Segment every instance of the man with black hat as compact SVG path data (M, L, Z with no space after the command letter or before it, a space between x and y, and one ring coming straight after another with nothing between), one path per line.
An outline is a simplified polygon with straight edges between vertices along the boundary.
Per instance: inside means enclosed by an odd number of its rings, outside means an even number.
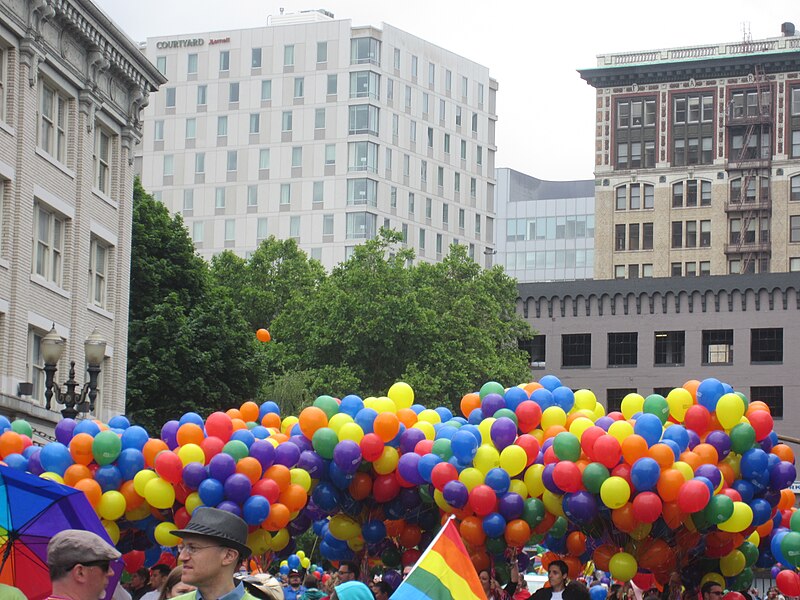
M288 574L288 585L283 587L284 600L299 600L306 591L307 588L301 584L301 575L300 571L296 569L291 569Z
M47 562L53 589L52 597L64 600L98 600L104 597L110 576L113 572L110 564L121 557L121 553L95 533L82 530L63 530L55 535L48 544L47 553Z
M248 528L244 520L229 512L209 507L200 507L193 512L191 520L184 529L172 531L174 535L183 538L178 557L183 564L182 581L197 587L198 590L176 597L187 600L257 600L246 591L242 583L234 584L234 574L242 560L250 556L250 550L247 546Z

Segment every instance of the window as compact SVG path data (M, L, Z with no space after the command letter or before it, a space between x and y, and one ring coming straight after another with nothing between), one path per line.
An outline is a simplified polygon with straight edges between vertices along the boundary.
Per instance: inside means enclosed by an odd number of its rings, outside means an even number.
M529 367L541 369L545 368L546 346L546 336L540 333L531 339L518 341L518 345L519 349L524 351L529 355Z
M290 204L291 200L291 184L281 184L280 191L280 205L286 205Z
M335 144L325 144L325 166L331 166L335 165L336 159L336 148Z
M700 220L700 247L711 247L711 220Z
M751 386L750 401L760 401L766 403L770 410L771 415L775 418L783 418L784 414L783 397L783 386Z
M700 268L699 275L702 276L707 276L711 274L710 267L710 261L700 261Z
M258 48L251 48L251 68L261 68L262 64L262 50L259 46Z
M380 66L380 41L374 38L368 37L360 37L351 40L351 64L358 64L371 63Z
M470 195L473 199L477 197L477 180L475 177L471 177L473 178L470 178Z
M227 171L230 172L236 171L238 167L238 152L235 150L228 150L227 153Z
M475 216L475 235L476 237L480 237L481 231L481 217L478 213Z
M315 129L325 129L326 125L326 112L325 108L316 108L315 111Z
M162 74L166 74L167 66L167 57L165 56L158 56L157 59L157 65L156 63L157 68Z
M379 135L378 129L379 119L379 108L370 104L362 104L349 107L349 134L362 134Z
M437 167L437 186L441 188L443 188L444 184L444 167L439 166L441 167Z
M642 223L642 250L653 250L654 225L652 222Z
M41 341L45 334L31 329L28 333L28 376L33 385L32 398L40 401L44 401L45 374L44 367L44 360L41 351Z
M420 163L420 181L423 183L427 182L427 166L428 164L426 160L421 160Z
M348 180L348 188L347 205L364 205L377 206L377 189L378 185L376 181L368 178L352 179Z
M626 250L626 226L623 224L615 224L615 250L620 251Z
M205 106L207 103L207 85L203 84L197 86L197 106Z
M265 170L270 168L270 150L266 148L261 148L259 151L259 170Z
M317 42L316 63L327 63L328 57L328 45L327 41Z
M217 136L222 137L227 136L228 124L228 116L218 116L217 121Z
M108 249L106 245L96 238L92 238L90 246L89 285L89 297L91 303L102 308L106 308L106 281Z
M313 183L312 196L312 203L324 203L324 181L316 181Z
M401 67L401 53L399 48L394 48L393 53L393 66L395 70L399 70Z
M685 331L656 331L654 335L655 342L654 353L654 361L655 365L664 366L680 366L684 365L685 357Z
M443 250L443 238L442 234L437 233L436 236L436 253L437 255L441 255Z
M185 124L185 137L187 140L196 138L196 118L187 118Z
M409 110L412 106L412 90L410 86L405 86L405 107Z
M562 367L591 367L591 334L586 333L584 334L562 334Z
M225 242L233 242L235 239L235 219L225 219L224 226Z
M615 165L617 169L651 168L655 166L656 116L656 97L637 97L637 98L617 100L615 127L616 150Z
M262 80L261 85L261 98L260 96L261 101L270 101L272 96L272 80Z
M195 174L201 174L205 172L205 153L201 152L195 154Z
M427 118L428 113L430 112L430 95L426 92L422 92L422 106L423 118Z
M165 104L166 108L174 108L176 105L176 88L170 87L165 90L166 94L165 99Z
M226 203L226 191L224 187L216 187L215 190L215 210L224 210Z
M392 186L390 190L390 206L391 208L396 209L397 205L397 191L398 193L397 187Z
M702 93L678 94L672 95L672 162L673 166L683 166L695 164L710 164L713 160L714 110L714 93Z
M192 228L192 241L197 244L203 242L205 226L203 221L194 221Z
M338 89L338 78L337 74L330 74L327 76L327 80L326 91L327 95L331 95L336 96Z
M46 82L42 82L40 90L41 98L39 119L40 123L38 146L58 161L63 163L66 157L68 107L68 99L58 90Z
M240 86L238 82L233 82L229 84L229 103L238 103L240 96Z
M386 96L388 101L392 102L394 97L394 82L391 78L387 78L387 87Z
M168 177L174 175L174 155L168 154L163 156L163 176Z
M249 134L255 134L259 133L260 129L260 115L257 113L251 113L249 117Z
M410 122L409 137L410 141L412 144L416 143L417 137L417 122L412 120Z
M45 206L34 202L34 226L35 236L33 260L33 273L60 286L62 281L62 263L65 228L65 222L63 218L48 210Z
M789 259L789 271L792 272L800 272L800 257L793 257Z
M377 226L377 216L373 214L365 212L346 213L346 239L370 239L375 238Z
M672 208L704 206L711 206L711 182L707 181L692 179L674 183L672 187Z
M265 217L259 217L257 220L257 224L256 239L259 244L268 237L268 219Z
M734 335L733 330L703 330L702 335L702 359L704 365L717 364L733 364L733 343Z
M183 207L182 211L184 215L191 215L193 212L193 189L184 189L183 198Z
M154 141L164 141L164 120L155 120L154 123Z
M790 242L800 242L800 216L790 216Z
M477 133L478 131L478 114L474 112L472 113L471 128L471 129L473 133Z
M334 214L323 214L322 234L326 236L334 234Z
M282 132L292 132L293 122L292 111L282 111Z
M353 171L365 171L377 173L378 144L370 142L363 141L361 142L354 142L348 143L348 153L349 157L348 170Z
M640 227L638 223L632 223L627 227L629 227L628 236L628 250L639 250L639 235Z
M637 393L637 388L609 388L607 391L607 403L606 407L608 413L616 411L617 412L621 411L621 402L627 395Z
M387 173L390 173L392 169L393 159L392 149L386 146L385 157L385 162L384 166Z
M371 71L359 71L350 73L350 98L364 98L368 97L378 99L380 87L380 75Z
M468 94L468 79L466 76L462 76L461 80L462 86L461 85L462 91L462 96L463 98L467 98Z
M643 264L642 267L642 277L647 278L652 278L653 276L653 265L651 264Z
M608 366L637 366L638 342L638 333L634 332L624 332L620 333L608 333Z
M187 75L196 75L198 71L198 53L192 53L187 55Z
M284 45L284 59L283 63L284 67L290 67L294 66L295 62L295 56L294 49L295 51L294 45Z
M219 58L219 71L230 71L230 53L227 49L223 51L220 51Z
M411 60L411 77L415 79L418 77L418 57L414 55L412 55Z
M296 146L298 147L292 147L292 160L291 164L292 168L297 168L302 167L302 147Z
M764 328L762 329L751 329L751 363L783 363L783 328Z
M258 185L248 185L247 190L247 207L254 207L258 206Z
M654 208L654 186L650 184L636 183L622 185L615 189L615 210L625 210L628 208L632 210L646 209L650 209Z
M460 106L456 106L455 115L455 123L456 127L461 127L462 123L462 110Z
M426 246L426 232L424 228L420 228L418 236L418 247L420 251L424 253Z
M617 279L625 279L625 265L615 265L614 270L614 278Z
M672 221L672 227L671 248L681 248L683 241L683 222L679 221Z
M301 222L299 214L298 216L292 216L290 219L290 237L292 238L299 239L300 235L300 228Z
M446 154L450 154L450 134L446 133L445 133L443 138L444 142L443 143L444 151Z
M695 248L697 245L697 221L687 221L685 224L685 248Z
M304 98L304 77L294 77L294 98Z
M458 193L459 191L460 193L461 185L460 187L461 176L459 172L455 172L454 175L454 192Z
M413 216L415 212L415 197L414 193L409 192L408 195L408 211L409 217Z
M97 187L103 194L110 194L110 169L111 147L111 139L109 133L100 127L96 126L95 129L94 163L95 181Z
M482 166L483 162L483 149L481 146L477 146L476 151L476 163L478 166Z

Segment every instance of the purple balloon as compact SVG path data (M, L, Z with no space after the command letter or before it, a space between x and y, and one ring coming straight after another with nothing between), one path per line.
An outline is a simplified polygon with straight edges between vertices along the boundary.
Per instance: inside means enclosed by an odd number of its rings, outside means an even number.
M694 431L690 429L686 429L689 435L689 439L688 448L691 450L700 443L700 439L698 434Z
M192 462L184 466L182 474L184 483L191 489L195 490L199 487L200 483L208 477L208 473L204 465L197 462Z
M387 570L383 573L382 580L387 582L393 591L395 591L402 581L402 575L398 571L389 569L391 570Z
M607 416L603 416L595 421L595 425L602 428L604 431L608 431L609 427L615 422L613 418Z
M244 474L238 473L234 473L225 480L224 487L225 495L226 499L241 505L250 495L252 488L251 482Z
M242 512L240 507L237 503L227 500L226 500L219 503L216 508L232 513L242 518Z
M337 443L333 452L333 462L344 472L349 474L355 472L361 464L362 456L361 450L359 444L351 440L344 440Z
M444 499L449 505L457 509L465 506L469 498L469 492L466 486L458 480L453 480L446 483L442 491Z
M701 464L695 471L693 475L707 478L712 484L714 489L717 488L722 480L722 475L718 468L714 465L708 464Z
M312 520L307 513L302 512L288 524L287 529L291 535L299 535L306 531L312 525Z
M482 400L481 408L482 414L484 418L491 417L499 410L506 407L505 400L501 394L491 393L485 396Z
M717 450L720 461L721 460L728 456L731 450L731 441L729 436L724 431L714 430L709 433L706 437L706 443L710 444Z
M58 423L55 428L55 436L58 442L68 446L73 436L73 432L78 422L70 418L65 418Z
M35 475L40 475L45 471L41 464L41 459L40 455L41 449L37 448L36 451L31 453L28 457L28 471Z
M554 483L553 478L553 473L555 466L555 462L550 464L546 465L542 473L542 481L545 487L550 491L558 495L562 495L563 491Z
M518 493L510 492L500 496L498 499L498 512L508 521L520 518L522 516L524 509L524 500Z
M250 447L249 452L249 456L257 459L264 470L270 467L274 464L275 452L275 447L268 441L256 439Z
M414 428L410 428L401 434L400 439L400 446L399 448L402 454L412 453L417 443L425 438L425 433L420 429Z
M301 452L300 448L293 443L281 443L275 449L275 456L274 463L285 466L290 469L295 467L299 459Z
M519 571L523 573L526 572L527 568L530 563L530 559L529 555L521 551L517 556L517 563Z
M580 492L571 493L564 495L564 506L565 514L573 521L577 523L586 523L592 520L597 514L598 507L596 499L594 495L586 491L578 491Z
M761 448L766 452L770 452L772 449L774 445L773 441L770 436L768 436L765 438L759 443Z
M324 461L317 453L312 450L305 450L301 453L297 464L297 468L301 468L308 472L312 479L320 479L325 471L325 465Z
M418 466L421 456L413 452L402 455L398 462L397 470L401 477L413 485L420 485L426 482L419 473Z
M780 490L788 487L795 481L796 475L796 469L794 465L787 461L781 461L773 467L770 473L770 486L774 490Z
M313 450L313 446L311 441L303 435L292 435L288 441L298 447L300 451Z
M210 459L208 466L209 475L213 478L221 482L225 482L228 478L235 473L236 461L231 455L224 453L219 453Z
M417 488L413 487L411 488L402 488L398 496L403 507L407 509L413 509L418 507L421 505L422 501L419 495Z
M501 417L491 424L491 437L498 451L502 451L506 447L512 445L516 439L517 427L513 420L507 417Z
M167 445L170 450L174 450L178 446L177 437L177 432L180 426L179 420L170 420L163 425L161 431L161 438Z

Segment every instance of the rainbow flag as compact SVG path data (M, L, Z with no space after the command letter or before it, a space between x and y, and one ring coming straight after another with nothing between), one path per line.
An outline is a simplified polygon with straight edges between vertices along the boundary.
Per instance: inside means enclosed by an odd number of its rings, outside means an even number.
M452 516L420 557L411 572L391 596L391 600L486 600L479 578L454 522Z

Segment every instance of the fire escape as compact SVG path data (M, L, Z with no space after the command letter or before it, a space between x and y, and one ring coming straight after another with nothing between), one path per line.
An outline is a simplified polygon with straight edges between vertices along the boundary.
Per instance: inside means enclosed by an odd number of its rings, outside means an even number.
M771 212L770 182L773 132L774 128L771 88L758 64L754 69L753 86L748 88L734 91L730 102L726 121L728 145L728 157L727 168L729 188L727 205L729 243L724 246L727 260L739 260L739 273L768 272L771 253L771 246L769 237Z

